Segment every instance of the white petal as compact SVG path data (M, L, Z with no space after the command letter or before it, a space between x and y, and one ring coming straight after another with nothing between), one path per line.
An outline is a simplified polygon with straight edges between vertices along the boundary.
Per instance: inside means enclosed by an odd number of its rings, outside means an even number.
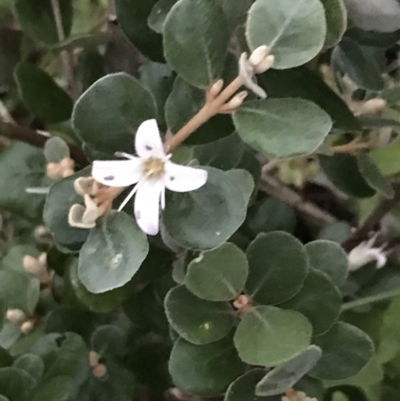
M386 254L379 248L374 248L370 250L369 253L372 257L374 257L377 263L377 268L381 268L386 264L387 260Z
M169 190L177 192L186 192L195 190L199 188L205 184L207 180L208 174L206 170L185 166L175 164L171 162L166 162L165 167L166 173L164 178L165 182L165 185Z
M161 158L165 158L166 154L165 153L157 123L155 119L145 121L141 124L136 133L135 142L135 148L138 155L142 158L147 158L153 156Z
M160 197L161 197L164 187L163 181L159 179L145 179L140 185L137 191L134 203L134 211L136 220L142 231L149 235L156 235L159 230Z
M138 158L128 160L108 161L94 161L92 168L92 175L95 179L97 181L102 184L113 187L125 187L137 183L143 174L142 167L142 161Z

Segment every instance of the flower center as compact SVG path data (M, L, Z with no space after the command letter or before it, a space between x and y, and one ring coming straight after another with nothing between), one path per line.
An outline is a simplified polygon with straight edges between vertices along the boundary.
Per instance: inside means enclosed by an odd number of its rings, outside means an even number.
M144 175L148 177L160 178L165 172L164 166L164 162L161 159L153 157L150 157L144 161L142 166Z

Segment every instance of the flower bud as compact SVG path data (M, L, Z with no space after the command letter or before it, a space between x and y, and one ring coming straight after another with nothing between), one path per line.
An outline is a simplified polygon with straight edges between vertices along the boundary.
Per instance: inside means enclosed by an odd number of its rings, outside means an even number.
M6 319L12 323L16 325L20 325L26 319L26 315L22 310L18 309L8 309L6 313Z
M221 79L220 79L214 83L211 87L210 92L210 94L214 97L218 96L218 95L221 91L223 87L224 81Z
M20 329L23 334L29 334L32 330L34 327L34 322L31 320L26 320L20 327Z
M46 167L46 173L49 178L53 180L57 180L61 178L62 178L63 171L64 169L59 163L55 163L51 162L52 163L48 163Z
M266 57L270 54L270 49L267 45L263 45L258 47L250 54L249 60L250 64L254 67L257 67L259 64L263 62Z
M43 267L39 260L29 255L24 255L22 263L25 270L26 271L34 275L42 271Z
M361 108L361 114L378 114L382 112L385 108L387 104L387 103L384 99L380 98L375 98L369 100L365 102Z
M73 169L74 167L74 162L71 158L67 157L63 159L59 163L63 169Z
M260 74L266 71L272 67L275 61L275 56L273 55L268 55L259 65L255 67L255 72L258 74Z
M248 93L247 91L242 91L237 94L226 104L228 109L233 109L231 110L238 108L243 102L246 97L247 97Z
M105 365L103 364L98 364L97 366L92 369L93 374L96 378L100 379L104 379L106 377L107 373L107 369Z
M99 363L100 357L98 353L94 351L90 351L89 354L89 363L92 368L93 368L100 364Z

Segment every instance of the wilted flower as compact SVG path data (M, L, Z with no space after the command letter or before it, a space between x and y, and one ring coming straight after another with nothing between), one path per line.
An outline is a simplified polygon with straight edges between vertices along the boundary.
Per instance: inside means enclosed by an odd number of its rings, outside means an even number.
M315 398L311 398L306 395L306 393L302 392L297 392L293 391L293 395L291 396L283 396L281 399L281 401L319 401Z
M357 270L368 263L376 261L376 267L379 268L383 267L387 261L387 251L384 251L385 246L379 247L375 247L373 246L376 240L376 235L370 239L362 242L350 251L348 255L349 267L349 271L353 271Z
M135 146L138 157L125 153L117 152L116 156L124 157L129 160L105 161L93 161L92 176L100 183L108 186L119 187L124 187L136 184L119 208L120 211L135 194L134 213L138 224L142 231L150 235L156 235L159 230L159 211L165 207L165 188L177 192L186 192L198 189L206 183L208 174L206 170L174 164L170 160L170 156L165 153L156 120L152 119L143 122L136 133Z

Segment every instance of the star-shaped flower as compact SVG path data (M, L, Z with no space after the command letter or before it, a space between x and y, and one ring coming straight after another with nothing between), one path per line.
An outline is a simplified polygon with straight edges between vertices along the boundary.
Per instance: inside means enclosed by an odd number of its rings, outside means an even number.
M142 123L137 131L135 139L135 147L137 156L117 151L116 156L123 157L128 160L104 161L93 161L92 174L96 181L102 184L113 187L125 187L136 184L119 208L120 212L136 192L134 204L134 213L138 224L142 231L149 235L156 235L159 231L159 211L165 207L165 188L177 192L186 192L196 190L207 182L208 172L202 169L174 164L169 160L171 156L165 152L156 120L152 119Z
M386 264L387 260L387 254L388 252L384 250L385 246L379 247L373 247L376 240L376 235L370 239L362 242L350 251L348 256L349 266L349 271L353 271L357 270L368 263L376 261L376 266L378 269L382 267Z

